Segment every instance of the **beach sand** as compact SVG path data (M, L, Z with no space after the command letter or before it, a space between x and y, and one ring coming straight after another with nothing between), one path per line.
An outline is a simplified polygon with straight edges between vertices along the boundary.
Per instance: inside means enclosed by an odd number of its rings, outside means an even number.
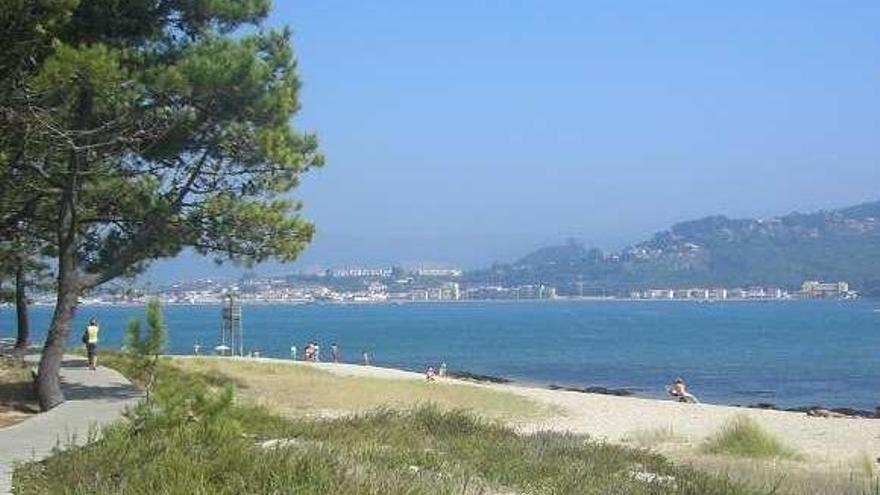
M656 431L671 432L674 438L670 447L675 451L698 446L705 438L716 433L730 420L739 415L748 415L786 444L798 450L810 464L825 464L829 466L844 466L867 456L875 465L880 453L880 419L814 418L801 413L704 404L685 404L672 401L631 397L622 397L545 389L507 384L475 383L458 380L444 379L437 382L440 387L446 381L511 393L532 399L549 407L550 413L544 418L516 424L521 431L553 430L587 434L594 438L616 443L632 443L633 438ZM329 363L301 363L320 368L335 374L401 380L425 380L422 374L387 368Z

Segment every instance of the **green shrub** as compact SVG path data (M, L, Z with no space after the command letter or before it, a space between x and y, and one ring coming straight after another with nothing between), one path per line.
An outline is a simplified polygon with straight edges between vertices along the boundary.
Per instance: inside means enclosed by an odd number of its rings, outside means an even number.
M130 360L126 367L127 374L133 380L142 384L146 392L148 402L150 399L158 366L159 356L163 353L166 340L166 330L163 320L160 302L156 299L151 299L146 305L146 316L148 331L146 335L142 335L140 319L132 319L127 326L124 347L124 355Z
M742 415L735 417L722 427L720 432L707 439L701 449L707 453L728 455L751 458L774 458L799 459L800 455L793 449L785 445L761 427L758 423L748 416Z

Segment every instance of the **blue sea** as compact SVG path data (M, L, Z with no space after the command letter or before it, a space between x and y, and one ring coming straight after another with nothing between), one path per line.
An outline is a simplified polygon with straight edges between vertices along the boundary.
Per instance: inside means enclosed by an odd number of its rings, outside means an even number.
M263 356L288 357L291 340L301 349L307 340L318 339L326 356L332 341L338 342L344 361L357 362L365 349L377 365L419 370L445 361L450 369L503 377L532 385L599 386L630 389L640 396L662 397L664 385L677 375L685 378L693 392L705 402L742 405L766 402L788 407L820 404L832 407L873 408L880 403L880 302L858 301L725 302L721 303L593 301L477 302L390 305L257 305L244 307L245 351L259 351ZM188 355L197 341L205 350L217 344L220 322L220 306L168 306L164 308L169 334L169 352ZM102 347L119 348L127 320L144 315L142 306L98 307L80 307L69 343L76 345L87 318L97 316L102 328ZM42 341L52 308L37 307L32 310L35 341ZM13 337L14 315L8 306L0 312L0 337Z

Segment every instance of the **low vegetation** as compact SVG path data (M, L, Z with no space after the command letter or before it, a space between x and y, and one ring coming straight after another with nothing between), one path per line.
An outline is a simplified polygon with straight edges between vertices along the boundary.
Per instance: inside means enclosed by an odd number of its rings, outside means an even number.
M45 461L18 466L14 478L16 494L111 493L361 493L365 494L592 493L630 493L732 494L753 492L722 478L705 475L686 467L676 466L648 451L596 443L583 436L545 432L520 436L504 425L478 418L470 413L427 406L401 411L385 409L333 419L307 418L288 419L271 413L265 408L238 402L227 378L210 371L183 370L164 360L158 366L152 397L117 424L104 430L101 439L86 447L60 452ZM132 370L129 356L102 356L102 362L129 374Z
M730 421L715 435L706 440L702 447L705 453L726 455L756 459L776 458L781 459L798 459L802 457L795 450L785 445L765 430L754 420L748 416L742 415L736 417Z
M713 474L756 489L760 493L779 495L880 495L880 482L864 455L847 460L843 460L840 466L819 466L814 464L778 459L754 459L716 455L699 454L691 456L687 459L675 459L702 472Z
M548 408L530 399L511 394L449 381L427 382L420 380L387 379L361 376L342 376L305 364L258 362L217 358L175 359L174 365L185 371L218 377L237 385L237 396L248 402L264 406L271 411L289 417L308 415L338 416L343 413L364 412L379 408L406 409L429 404L439 410L465 409L479 411L483 416L495 419L514 420L538 417Z
M0 356L0 429L18 422L39 411L33 387L33 378L29 366L18 358Z
M666 444L682 444L687 443L687 438L677 433L671 425L667 425L669 426L656 428L635 430L626 435L622 441L644 448L654 448Z

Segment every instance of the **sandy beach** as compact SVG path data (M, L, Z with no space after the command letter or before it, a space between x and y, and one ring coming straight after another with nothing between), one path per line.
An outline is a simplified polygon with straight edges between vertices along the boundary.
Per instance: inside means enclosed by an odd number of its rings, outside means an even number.
M880 455L880 419L814 418L801 413L705 404L684 404L672 401L631 397L621 397L544 389L510 384L476 383L462 380L442 379L434 383L441 388L446 383L465 384L510 393L531 399L549 407L546 417L516 424L522 431L550 430L589 434L595 438L617 443L628 443L634 436L655 431L672 432L675 438L673 448L682 449L697 445L707 437L717 432L725 423L738 415L748 415L766 429L803 454L811 464L843 465L866 456L875 461ZM367 377L398 380L425 380L422 374L393 369L334 363L305 363L259 358L259 361L316 367L338 375Z

